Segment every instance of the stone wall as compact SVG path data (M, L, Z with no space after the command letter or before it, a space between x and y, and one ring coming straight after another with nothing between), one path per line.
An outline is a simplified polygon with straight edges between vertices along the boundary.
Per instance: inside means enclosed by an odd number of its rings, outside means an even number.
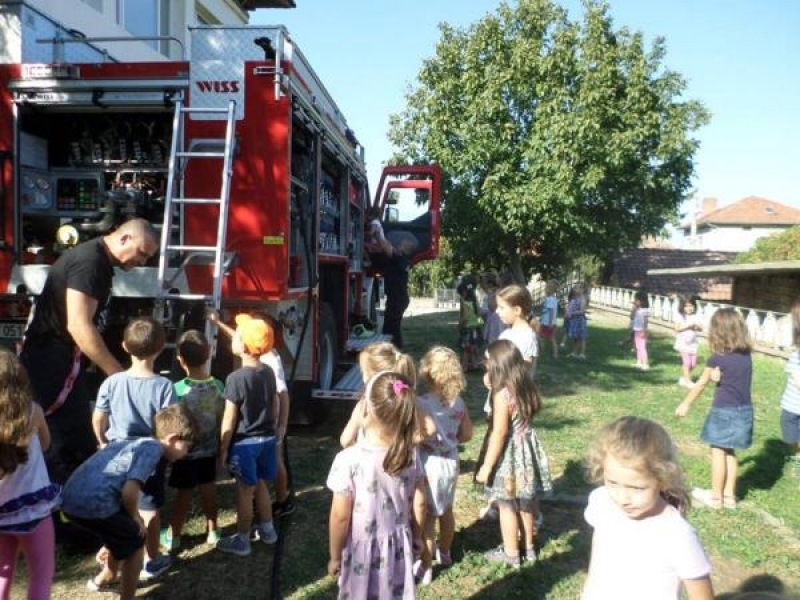
M800 273L771 273L773 274L736 275L734 279L732 305L750 307L762 310L785 313L790 311L791 304L800 294Z

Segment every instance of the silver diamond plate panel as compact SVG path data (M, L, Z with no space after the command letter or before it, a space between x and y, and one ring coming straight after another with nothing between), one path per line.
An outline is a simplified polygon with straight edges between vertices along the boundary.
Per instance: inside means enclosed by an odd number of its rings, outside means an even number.
M211 27L190 28L191 44L191 67L190 71L191 105L195 107L210 108L226 108L230 99L236 100L236 119L240 120L244 118L245 61L256 61L264 59L264 51L253 42L258 38L267 37L271 40L273 47L277 46L276 40L285 39L281 27ZM191 114L191 118L197 120L223 120L224 114ZM283 48L283 54L291 59L291 49Z

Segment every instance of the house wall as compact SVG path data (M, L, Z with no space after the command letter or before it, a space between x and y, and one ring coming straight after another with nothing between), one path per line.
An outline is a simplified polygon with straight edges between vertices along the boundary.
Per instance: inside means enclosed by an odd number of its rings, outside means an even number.
M800 273L776 273L760 275L738 275L734 277L732 304L746 307L785 313L790 311L791 304L800 294Z
M751 249L759 238L783 231L789 227L748 227L714 226L710 228L699 228L697 234L694 238L690 236L688 230L684 230L684 236L680 246L685 249L695 249L734 252L741 252Z
M53 62L52 45L36 44L36 37L53 38L53 24L45 21L51 20L67 29L76 29L88 37L131 37L131 33L121 24L117 22L118 4L120 0L27 0L22 2L8 4L2 12L15 16L19 25L16 29L4 27L6 38L0 57L5 62ZM234 0L159 0L159 18L167 20L160 27L156 35L167 35L176 37L184 44L187 57L190 53L188 27L198 25L197 14L201 14L206 22L233 25L245 25L248 20L248 13L242 10ZM110 56L118 60L133 61L156 61L168 58L178 60L182 58L182 51L179 45L172 42L157 43L157 49L144 41L95 43L96 46L106 49ZM136 4L142 0L121 0ZM65 44L67 48L82 44ZM9 17L10 24L15 21ZM74 51L66 56L75 55Z

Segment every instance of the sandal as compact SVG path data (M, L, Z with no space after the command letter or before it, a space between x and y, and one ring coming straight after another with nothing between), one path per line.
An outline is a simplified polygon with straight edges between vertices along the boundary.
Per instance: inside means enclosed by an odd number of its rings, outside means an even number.
M737 501L735 496L730 496L727 495L723 496L722 505L724 508L733 510L737 508Z

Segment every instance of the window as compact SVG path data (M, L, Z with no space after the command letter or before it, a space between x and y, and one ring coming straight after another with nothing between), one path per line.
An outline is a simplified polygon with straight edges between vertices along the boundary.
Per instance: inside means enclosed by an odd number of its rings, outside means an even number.
M117 0L117 22L127 30L133 37L147 37L168 35L169 11L169 0ZM168 55L168 41L147 40L146 43L163 54Z
M103 5L102 7L103 1L101 0L82 0L84 3L90 6L97 11L102 13L103 11Z

